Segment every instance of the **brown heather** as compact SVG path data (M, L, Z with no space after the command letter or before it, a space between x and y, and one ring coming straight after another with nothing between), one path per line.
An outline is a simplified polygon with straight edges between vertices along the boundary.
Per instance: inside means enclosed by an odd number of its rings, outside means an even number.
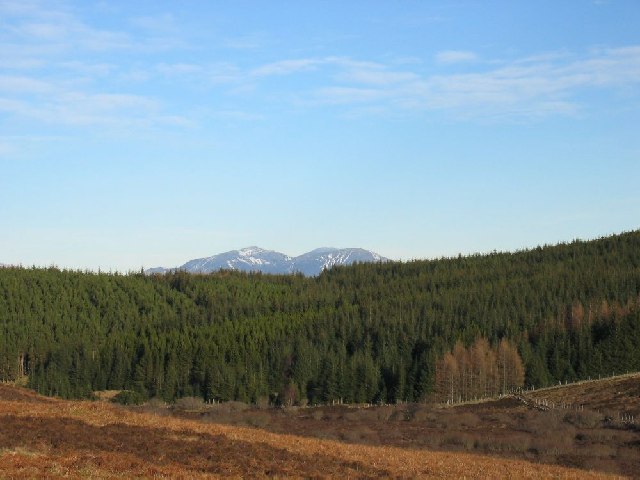
M489 457L461 452L436 452L385 446L372 446L267 432L259 429L200 422L192 419L147 413L143 410L135 411L102 402L66 401L41 397L27 390L0 384L0 478L214 478L221 477L402 478L564 478L571 479L616 478L606 474L510 459ZM476 419L471 415L465 415L464 423L476 424ZM463 436L462 442L475 440ZM356 431L353 436L369 433Z

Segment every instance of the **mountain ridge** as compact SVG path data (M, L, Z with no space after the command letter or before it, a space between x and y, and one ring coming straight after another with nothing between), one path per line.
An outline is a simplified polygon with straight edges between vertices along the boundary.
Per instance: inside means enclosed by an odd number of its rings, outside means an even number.
M207 257L192 259L175 268L157 267L150 268L145 270L145 274L161 274L175 270L181 270L193 273L212 273L223 269L272 274L290 274L301 273L306 276L317 276L324 270L339 265L348 265L358 262L385 262L390 260L374 252L360 248L343 248L321 247L294 257L272 250L268 250L254 245L237 250L233 250Z

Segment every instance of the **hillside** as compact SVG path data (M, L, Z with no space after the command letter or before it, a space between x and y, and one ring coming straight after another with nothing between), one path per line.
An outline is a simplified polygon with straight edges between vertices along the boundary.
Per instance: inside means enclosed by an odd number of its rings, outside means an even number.
M583 406L591 410L605 412L613 418L632 415L640 426L640 373L632 373L603 379L588 380L572 384L555 386L536 390L531 392L527 392L526 396L534 399L551 401L558 406Z
M145 413L133 413L122 408L98 402L68 401L41 397L23 389L0 384L0 476L12 478L46 477L51 478L121 478L169 476L175 478L256 477L270 476L328 478L348 477L355 478L391 477L406 478L484 478L508 476L514 478L561 478L576 479L607 478L606 474L514 460L499 459L463 453L432 452L398 448L349 445L340 442L269 433L260 430L200 422Z
M393 262L336 267L315 278L224 272L204 276L180 272L159 276L110 274L13 267L0 269L0 380L11 381L27 375L30 387L41 393L66 397L88 397L93 390L134 390L143 398L159 397L167 401L193 395L207 401L269 402L273 404L366 403L436 400L460 401L502 392L525 385L546 386L640 368L640 232L631 232L591 241L580 241L524 251L404 263Z
M332 405L302 408L275 408L253 407L235 402L212 405L190 399L179 400L175 405L164 406L156 404L137 408L163 415L171 415L207 423L212 422L240 426L253 426L276 433L335 440L352 444L430 451L471 453L600 471L640 478L640 420L632 414L640 408L640 373L567 385L518 394L449 406L439 404L406 404L370 406ZM546 401L547 408L535 405L534 398ZM582 403L568 403L572 398L580 398ZM586 383L590 393L585 393Z

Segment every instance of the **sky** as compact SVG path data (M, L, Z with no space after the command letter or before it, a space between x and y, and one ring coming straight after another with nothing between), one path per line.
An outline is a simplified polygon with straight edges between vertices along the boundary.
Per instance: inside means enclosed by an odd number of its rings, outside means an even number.
M203 1L116 1L0 0L0 263L127 272L155 266L174 267L189 260L254 245L295 256L321 246L367 248L391 259L405 260L520 249L581 239L590 239L640 228L640 8L638 0L496 1Z

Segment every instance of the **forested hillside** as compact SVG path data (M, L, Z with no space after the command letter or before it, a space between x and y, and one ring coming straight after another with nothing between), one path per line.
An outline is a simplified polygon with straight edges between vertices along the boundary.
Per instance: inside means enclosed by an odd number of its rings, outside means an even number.
M88 396L94 390L127 389L168 400L193 395L207 399L255 401L266 398L283 403L302 401L389 402L400 400L446 399L493 392L523 384L543 385L640 368L640 235L638 231L587 242L582 241L513 253L500 253L404 263L359 264L332 269L315 278L222 272L210 275L195 275L182 272L156 276L91 273L50 269L0 268L0 381L28 375L30 386L40 392L68 397Z

